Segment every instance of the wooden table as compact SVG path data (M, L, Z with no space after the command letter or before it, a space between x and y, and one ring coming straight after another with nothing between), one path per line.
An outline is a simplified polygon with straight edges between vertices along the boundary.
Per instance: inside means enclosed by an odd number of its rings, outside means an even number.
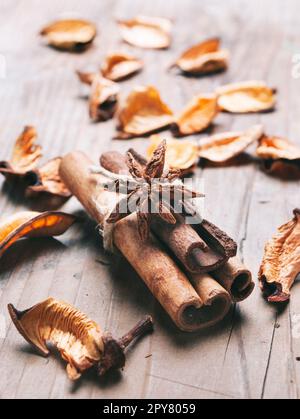
M2 333L0 340L0 397L17 398L157 398L295 398L299 397L300 363L295 360L300 354L299 324L300 302L299 284L295 285L290 303L283 311L265 303L258 289L250 299L234 308L225 321L215 329L190 336L178 331L128 264L120 259L112 259L105 255L94 222L88 221L75 227L59 240L52 239L24 241L14 245L0 261L0 310L2 327L5 319L6 334ZM222 114L216 120L215 132L244 129L255 123L262 122L270 134L285 136L300 144L300 79L293 72L292 57L300 53L299 4L296 0L279 1L269 0L202 0L151 0L46 0L2 0L0 7L0 52L6 63L6 77L0 80L1 99L0 116L0 158L8 158L15 139L26 124L36 125L45 160L75 149L83 150L96 159L102 151L113 149L124 151L131 145L144 152L148 143L147 139L124 141L112 140L116 121L94 124L89 121L86 101L81 98L81 90L73 71L91 65L99 65L106 52L121 49L133 53L145 60L145 71L120 85L125 94L136 84L152 84L158 87L165 101L177 112L196 93L211 91L223 83L260 78L279 89L277 111L272 113L246 116ZM128 361L124 373L110 375L99 383L91 373L74 386L67 379L63 364L56 355L46 359L38 357L12 326L5 307L10 301L22 310L48 297L52 296L71 302L116 335L120 335L145 313L152 313L156 323L155 334L144 339L128 353ZM280 182L262 173L256 163L250 160L238 166L198 169L196 176L203 176L206 194L205 215L238 240L240 255L256 276L262 256L265 241L271 237L277 227L291 218L292 210L299 205L299 182ZM227 73L203 78L188 78L166 70L168 65L187 47L205 38L218 35L231 53L230 69ZM92 48L84 54L61 53L44 46L38 35L40 28L51 20L66 16L76 16L91 19L99 25L100 34ZM168 51L149 51L136 49L122 43L114 19L120 17L130 17L138 14L165 16L174 19L173 44ZM26 208L44 209L42 203L27 201L13 187L3 183L0 201L1 216ZM68 211L80 210L80 205L74 198L63 207Z

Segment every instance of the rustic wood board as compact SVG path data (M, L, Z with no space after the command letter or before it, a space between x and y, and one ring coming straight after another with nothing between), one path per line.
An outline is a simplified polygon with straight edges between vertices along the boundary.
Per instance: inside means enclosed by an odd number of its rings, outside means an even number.
M280 311L264 302L258 289L250 299L236 307L222 324L216 328L200 334L187 335L178 331L128 264L120 259L112 260L105 255L94 224L89 220L73 228L59 240L40 240L17 243L0 262L0 316L5 319L5 334L0 335L0 398L239 398L298 398L300 363L295 360L300 354L300 339L292 332L293 321L299 313L299 284L295 285L291 305ZM147 63L143 72L122 84L124 94L137 84L152 84L158 87L164 99L174 110L178 110L196 93L209 91L226 82L261 78L280 90L277 112L261 115L235 116L223 114L218 117L215 131L245 128L256 122L263 122L270 133L289 137L300 144L300 102L299 93L300 79L292 78L292 56L300 53L299 6L297 0L278 1L263 0L201 0L146 1L138 0L46 0L42 2L35 0L2 0L0 7L0 55L6 62L6 77L0 80L0 159L8 157L15 139L24 125L31 124L37 127L45 159L64 154L74 149L81 149L96 158L103 151L113 149L125 151L131 145L145 152L148 140L114 141L115 121L91 125L74 70L91 64L98 65L106 52L120 49L137 54ZM22 339L9 320L5 306L10 302L21 308L25 308L49 296L64 299L74 304L116 335L122 334L145 313L152 313L156 323L155 334L144 339L130 351L124 373L111 375L100 382L90 373L75 387L67 379L63 364L56 355L45 360L36 355ZM196 174L203 177L206 194L205 211L207 216L233 235L239 243L240 255L256 276L265 243L279 225L291 218L292 209L299 206L299 182L282 182L264 175L253 161L243 165L220 168L205 167ZM220 36L232 55L230 69L227 73L205 78L187 78L166 69L180 52L193 43L210 36ZM98 23L100 34L94 46L86 53L77 55L57 52L45 46L37 35L41 27L53 19L65 16L85 17ZM122 43L114 19L137 14L159 15L172 18L175 24L172 47L166 51L145 51L136 49ZM41 204L25 201L15 189L3 183L1 178L0 212L4 215L29 207L43 209ZM69 211L80 211L80 205L73 199L63 207Z

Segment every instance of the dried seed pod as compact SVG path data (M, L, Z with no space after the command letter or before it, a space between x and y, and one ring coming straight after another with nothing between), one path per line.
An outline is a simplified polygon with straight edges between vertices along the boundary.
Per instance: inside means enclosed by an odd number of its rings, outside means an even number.
M48 44L60 50L81 51L85 49L90 46L97 34L97 30L94 24L90 22L85 20L80 20L70 19L68 20L60 20L50 24L41 30L40 34L46 37Z
M113 81L119 81L124 79L140 71L143 67L143 62L139 59L130 55L122 53L116 53L107 56L101 68L102 73L103 77L104 77Z
M8 161L0 161L0 173L1 173L8 178L23 177L27 171L34 170L37 166L37 164L42 155L40 146L36 144L37 134L35 128L31 126L26 126L21 134L16 141L14 147L11 159Z
M176 62L175 64L179 69L185 73L197 75L198 74L205 74L217 72L227 69L228 65L229 55L228 51L220 49L220 39L216 38L212 38L198 44L190 48L184 52Z
M267 242L263 259L259 273L259 280L262 291L269 302L284 302L290 299L290 290L296 278L300 271L300 209L295 209L293 219L279 228L277 233L271 240Z
M217 134L207 138L207 139L202 141L198 148L198 155L210 161L218 163L225 162L239 155L249 146L260 139L263 134L263 125L255 125L249 129L244 132L232 132Z
M170 20L164 18L140 16L138 16L131 20L118 20L118 23L123 40L130 44L141 48L160 49L164 49L169 47L171 42L171 38L170 34L172 25Z
M89 103L89 110L90 118L95 122L101 121L105 121L112 118L116 111L118 103L119 86L115 83L100 76L96 76L93 81L91 88L91 93Z
M177 117L175 120L174 126L172 127L175 134L180 135L188 135L203 131L209 127L219 111L217 103L217 96L213 94L203 94L195 97Z
M166 127L174 121L173 113L169 108L162 100L158 91L152 85L147 87L136 87L128 96L125 104L118 115L120 132L117 137L120 138L130 138L144 135Z
M249 81L245 82L235 83L226 85L217 89L216 92L218 96L218 104L221 110L233 113L247 113L268 111L274 109L276 102L276 98L274 89L269 88L263 81Z
M22 212L15 214L0 221L0 258L6 250L18 240L25 237L31 238L32 237L47 237L58 236L64 233L76 220L75 216L61 212L47 212L41 213L28 211L26 212Z
M123 368L125 364L125 357L124 350L131 343L133 339L153 329L153 322L149 315L120 340L113 339L111 335L107 333L103 333L97 323L89 319L86 315L67 303L50 298L43 302L38 304L27 310L20 312L11 304L8 305L10 315L17 329L20 333L41 355L46 356L50 353L46 345L47 340L55 345L59 351L62 357L67 363L67 372L68 376L71 380L75 380L79 379L83 372L95 366L97 367L99 375L105 374L108 370Z

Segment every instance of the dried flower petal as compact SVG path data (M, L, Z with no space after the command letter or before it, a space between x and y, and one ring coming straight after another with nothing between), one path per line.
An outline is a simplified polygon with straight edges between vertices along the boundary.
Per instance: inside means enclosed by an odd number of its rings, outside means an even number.
M18 176L23 176L27 171L32 170L36 168L38 162L42 155L40 146L35 144L37 138L37 134L35 128L28 126L24 128L22 133L16 141L13 151L11 160L5 161L0 162L0 171L3 175Z
M261 287L269 302L283 302L289 300L290 296L290 290L296 278L300 271L300 210L295 208L293 219L279 228L277 234L265 245L265 251L259 274L259 279Z
M203 131L210 126L212 122L218 113L217 96L213 94L208 94L204 95L200 95L194 98L186 107L179 116L177 116L174 126L174 132L179 135L188 135Z
M80 81L85 84L89 85L93 85L92 84L95 79L95 78L99 76L100 75L96 73L88 72L76 71L77 74Z
M41 35L46 37L49 44L54 47L63 50L82 50L88 47L92 42L96 36L97 32L95 25L90 22L83 20L59 20L49 25L42 29Z
M202 141L198 148L198 155L203 158L218 163L225 162L240 154L249 146L260 139L263 134L263 125L255 125L249 129L244 132L232 132L217 134L207 138L206 140Z
M119 86L115 83L102 77L96 76L92 83L90 99L89 104L89 109L90 117L94 122L101 121L105 121L113 117L113 116L116 111L118 102Z
M171 38L170 34L172 25L169 19L154 17L139 16L131 20L119 20L118 23L121 33L122 38L129 44L142 48L163 49L168 48L171 42Z
M270 88L262 81L251 81L247 82L235 83L221 87L216 90L218 97L218 106L224 111L235 113L242 113L261 112L271 110L275 107L276 102L276 98L274 94L274 90Z
M118 53L116 54L112 54L106 57L101 69L102 73L104 77L113 81L119 81L128 77L140 71L143 67L143 62L140 60L130 55L122 53Z
M47 237L58 236L64 233L76 220L75 216L61 212L47 212L41 213L28 211L26 212L21 212L0 221L0 258L5 251L19 239L25 237L31 238L32 237Z
M220 40L217 38L212 38L196 45L190 48L184 52L176 62L175 65L179 67L183 72L191 74L204 74L216 72L224 70L228 67L228 63L229 55L228 51L220 49Z
M44 165L40 168L34 171L27 172L25 179L29 181L30 187L29 185L26 191L28 196L33 196L40 193L47 193L58 196L65 197L70 197L71 193L65 185L61 179L59 174L59 170L62 159L63 158L59 157L51 160Z
M198 153L197 145L194 143L185 141L168 139L167 141L166 160L166 164L169 168L174 169L181 169L184 174L192 172L199 158ZM152 135L150 139L151 143L147 150L147 156L150 157L161 141L161 137L158 135Z
M161 99L159 92L154 87L150 86L148 87L137 87L130 93L123 108L119 113L120 133L117 138L129 138L144 135L158 130L168 126L173 122L173 113L165 103Z

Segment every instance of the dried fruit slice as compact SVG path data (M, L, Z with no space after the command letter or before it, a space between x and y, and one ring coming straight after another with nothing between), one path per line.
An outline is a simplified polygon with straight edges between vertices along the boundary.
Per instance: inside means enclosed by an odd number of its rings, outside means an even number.
M203 94L195 97L186 107L182 112L176 119L173 127L174 133L178 135L188 135L203 131L208 128L218 113L217 96L213 94Z
M75 216L61 212L47 212L41 213L28 211L26 212L21 212L0 221L0 258L4 253L4 252L18 240L25 237L31 238L32 237L49 237L62 235L76 220Z
M89 110L90 118L95 122L101 121L105 121L113 117L116 111L118 103L119 86L115 83L100 76L94 78L92 83L89 104Z
M221 71L227 69L228 65L229 55L228 51L220 49L220 40L217 38L212 38L198 44L190 48L184 52L176 62L175 65L180 68L183 72L191 74L204 74L216 72Z
M275 107L276 101L274 90L270 88L262 81L250 81L248 82L235 83L226 85L217 89L216 92L218 96L218 104L221 110L233 113L242 113L261 112L271 110Z
M96 36L97 30L94 24L88 21L84 20L75 20L71 19L69 20L60 20L53 23L47 26L40 31L41 35L46 37L49 44L54 47L63 50L72 50L70 51L82 50L88 47L92 42Z
M102 66L101 70L104 77L113 81L119 81L128 77L140 71L143 67L143 62L135 57L127 54L121 53L112 54L107 56Z
M173 113L169 108L162 100L158 91L152 86L147 87L136 87L129 95L124 106L119 113L119 127L121 132L119 133L118 138L128 138L145 135L145 134L153 132L168 126L174 121Z
M35 128L30 126L26 126L21 134L16 141L13 151L11 160L7 161L0 161L0 172L5 176L23 176L27 171L32 170L36 168L38 162L42 155L40 146L35 144L37 138L37 134Z
M255 125L249 129L244 132L230 132L218 134L212 136L202 141L198 148L198 155L203 158L218 163L225 162L240 154L249 146L260 139L263 134L263 125Z
M40 168L36 170L28 172L25 177L25 181L28 181L29 185L26 190L27 196L34 196L40 193L47 193L58 196L65 197L70 197L71 193L62 181L59 174L59 170L62 159L60 156L51 160L44 165Z
M166 160L166 165L170 168L181 169L183 172L185 174L193 172L199 158L196 144L192 142L168 139L167 141ZM147 155L149 159L155 150L161 142L162 138L158 135L152 135L150 139L151 143L147 150Z
M19 311L11 304L8 305L8 309L13 322L19 332L42 356L49 356L49 351L46 345L47 341L51 342L59 351L62 357L67 363L67 374L71 380L75 380L79 379L83 372L92 367L97 366L99 375L102 375L112 368L116 369L121 368L125 365L125 357L124 350L131 342L135 338L153 329L153 323L151 317L147 316L128 333L118 341L112 338L110 334L102 332L98 324L88 318L86 315L67 303L48 298L48 299L24 311Z
M172 25L170 20L164 18L154 17L138 16L131 20L118 20L118 23L123 40L132 45L142 48L161 49L168 48L171 42L171 38L170 34Z
M269 302L283 302L289 300L290 296L290 290L296 278L300 271L300 210L295 208L293 219L279 228L277 234L265 245L265 251L259 274L260 285L262 290Z

